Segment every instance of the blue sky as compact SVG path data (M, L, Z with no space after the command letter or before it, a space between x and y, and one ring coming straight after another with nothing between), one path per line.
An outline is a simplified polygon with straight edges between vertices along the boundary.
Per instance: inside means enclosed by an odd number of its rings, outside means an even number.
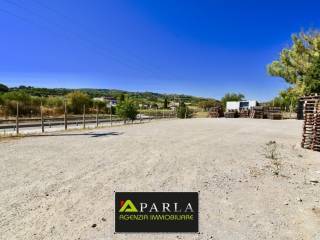
M215 98L220 98L227 92L243 92L248 99L268 100L277 95L280 90L288 86L282 79L267 76L266 65L277 58L281 49L290 45L290 35L303 29L316 28L320 26L320 1L287 1L213 0L209 1L167 0L45 0L0 0L0 82L10 86L27 85L44 87L91 88L110 88L134 91L149 91L169 93L182 93Z

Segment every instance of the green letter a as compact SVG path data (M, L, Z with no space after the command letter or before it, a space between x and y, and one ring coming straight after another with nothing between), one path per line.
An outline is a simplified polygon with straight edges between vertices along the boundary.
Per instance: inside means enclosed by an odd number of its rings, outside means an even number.
M138 212L138 211L134 205L131 200L126 200L126 201L123 205L119 211L120 212Z

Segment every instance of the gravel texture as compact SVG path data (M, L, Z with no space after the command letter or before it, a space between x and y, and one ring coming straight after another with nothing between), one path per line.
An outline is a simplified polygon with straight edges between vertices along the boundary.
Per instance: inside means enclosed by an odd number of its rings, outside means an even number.
M320 239L320 153L300 148L302 129L302 121L290 120L277 121L252 119L192 119L157 121L149 123L83 131L74 131L51 133L45 136L32 136L14 139L5 139L0 141L0 239L36 239L84 239L88 240L117 239L219 239L223 240L260 239ZM114 234L114 191L200 191L200 234ZM274 160L270 156L271 150L274 154Z

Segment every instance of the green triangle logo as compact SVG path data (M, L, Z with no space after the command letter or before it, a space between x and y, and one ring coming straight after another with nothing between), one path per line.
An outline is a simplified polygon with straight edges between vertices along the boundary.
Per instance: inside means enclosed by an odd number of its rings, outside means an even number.
M138 212L137 208L136 208L131 200L126 200L125 202L120 209L119 212L128 212L133 213Z

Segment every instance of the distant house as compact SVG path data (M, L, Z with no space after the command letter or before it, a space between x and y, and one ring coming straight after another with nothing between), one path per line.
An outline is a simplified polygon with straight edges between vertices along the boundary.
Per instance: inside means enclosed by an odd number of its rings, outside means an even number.
M229 111L239 111L243 109L249 109L258 105L258 102L255 100L244 100L242 101L228 101L226 104L226 110Z
M176 110L177 107L179 107L179 102L173 102L173 101L169 103L168 106L171 110Z
M111 103L111 106L115 106L117 105L117 101L114 97L108 96L103 96L105 97L101 97L93 98L93 101L98 101L105 102L109 107Z

